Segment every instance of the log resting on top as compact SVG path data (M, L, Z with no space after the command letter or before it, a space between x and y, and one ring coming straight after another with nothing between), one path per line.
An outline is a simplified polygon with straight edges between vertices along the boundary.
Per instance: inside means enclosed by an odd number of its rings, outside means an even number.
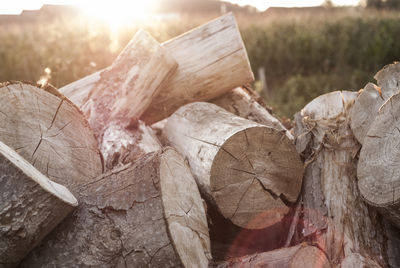
M163 134L172 146L186 156L200 188L206 199L217 207L224 217L241 227L251 229L261 229L280 222L289 211L288 203L294 203L300 193L303 170L303 164L291 140L286 136L285 131L277 130L234 115L215 105L210 103L197 102L183 106L168 119Z

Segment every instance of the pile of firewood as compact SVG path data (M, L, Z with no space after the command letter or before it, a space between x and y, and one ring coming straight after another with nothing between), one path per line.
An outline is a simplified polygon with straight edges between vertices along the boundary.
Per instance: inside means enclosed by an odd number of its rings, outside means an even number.
M400 232L390 224L400 227L400 154L398 150L400 142L400 99L399 95L400 65L392 64L376 75L378 86L369 83L361 92L334 92L316 98L295 116L295 128L290 132L265 107L256 94L247 85L254 80L249 61L233 14L228 14L164 43L160 44L146 32L139 31L109 67L57 90L50 85L37 86L19 82L6 82L0 86L0 267L302 267L400 267Z

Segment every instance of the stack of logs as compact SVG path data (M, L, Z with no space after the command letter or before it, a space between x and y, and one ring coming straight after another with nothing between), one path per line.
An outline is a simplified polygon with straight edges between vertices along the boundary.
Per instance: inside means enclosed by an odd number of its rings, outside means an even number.
M139 31L109 67L57 90L50 85L37 86L19 82L2 83L0 90L0 267L312 267L400 267L400 233L394 226L400 227L400 168L396 163L399 158L400 116L400 64L390 65L376 75L378 86L369 83L361 92L333 92L316 98L295 116L294 131L288 131L265 107L257 95L247 86L253 79L249 61L233 14L228 14L164 43L160 44L146 32Z

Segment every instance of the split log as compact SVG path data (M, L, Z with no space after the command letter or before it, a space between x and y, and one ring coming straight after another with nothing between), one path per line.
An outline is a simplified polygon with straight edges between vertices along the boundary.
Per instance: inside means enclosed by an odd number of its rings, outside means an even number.
M210 256L210 245L206 217L199 191L187 165L182 157L173 148L167 148L162 152L155 152L146 155L133 164L129 164L109 172L87 185L82 194L79 208L65 221L37 248L25 259L20 267L161 267L207 267Z
M0 267L13 267L17 265L30 250L34 248L49 232L77 206L77 201L67 188L51 181L47 178L12 149L0 141L0 248Z
M392 96L400 91L400 63L395 63L386 66L373 77L377 80L379 87L369 82L364 89L360 93L350 114L351 119L351 123L350 125L357 140L362 144L365 137L371 125L378 113L379 109L383 104L386 101Z
M365 138L360 154L357 172L359 189L364 199L371 205L375 207L398 227L400 227L400 171L399 166L400 154L398 150L400 145L399 140L400 130L400 120L397 115L400 113L400 93L397 93L385 102L371 126Z
M102 173L102 159L95 138L91 129L78 108L53 88L42 89L28 84L18 83L7 83L0 85L0 140L12 148L48 178L65 186L75 194L79 186L90 181Z
M287 267L294 268L312 267L317 268L326 268L331 267L328 259L326 258L325 253L316 247L305 244L301 244L296 246L276 250L247 256L234 259L211 266L218 268L249 268L254 267L277 268Z
M379 109L384 102L383 97L381 93L381 89L372 83L368 83L365 87L359 94L352 109L350 111L350 119L351 117L350 125L354 135L362 145L369 129L377 114Z
M147 153L157 150L158 142L151 130L142 123L137 121L159 90L164 87L165 83L178 66L165 49L145 31L139 31L120 54L110 67L93 75L66 86L60 90L72 98L83 110L97 138L100 150L103 154L107 168L111 169L119 163L124 164L134 160Z
M387 265L388 255L386 240L386 231L378 214L364 203L357 186L356 169L356 161L355 157L359 149L359 145L352 134L349 124L349 111L356 97L356 92L342 92L338 91L323 95L313 100L296 116L295 135L298 143L308 145L300 147L307 163L302 194L303 204L301 232L305 239L317 245L327 253L328 258L333 265L345 264L349 267L358 267L359 259L351 256L358 253L367 262L374 262L383 267Z
M286 134L290 139L294 140L293 135L282 125L280 121L270 114L267 109L260 104L248 93L242 88L238 87L227 93L211 101L213 103L236 115L270 127L286 132Z
M141 118L146 123L151 124L168 116L181 106L189 102L210 100L238 86L251 82L254 78L237 24L232 14L228 14L162 44L167 53L175 59L179 66L169 81L152 100L151 104ZM94 85L104 71L100 71L100 75L97 73L64 87L59 90L72 100L79 106L84 103L81 99L89 95Z
M279 222L289 212L289 208L284 202L295 202L300 191L303 171L303 165L293 144L283 132L234 115L215 105L210 103L197 102L183 106L168 119L163 134L174 148L187 157L200 189L207 200L216 206L225 218L229 219L238 226L250 229L259 229L267 227Z

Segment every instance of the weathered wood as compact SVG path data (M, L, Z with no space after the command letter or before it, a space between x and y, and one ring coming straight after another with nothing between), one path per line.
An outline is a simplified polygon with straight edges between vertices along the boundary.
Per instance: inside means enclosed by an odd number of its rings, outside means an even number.
M399 92L400 88L400 64L399 62L395 62L395 63L387 65L377 73L374 77L377 81L378 86L381 88L382 97L386 100L388 99L395 94Z
M399 166L400 154L398 149L400 145L399 141L400 131L400 121L398 117L400 110L400 93L397 93L385 102L371 126L365 138L360 154L357 172L359 189L364 199L371 205L378 208L381 213L392 221L398 227L400 227L400 171Z
M183 106L168 119L163 134L169 140L170 144L187 157L200 189L208 200L216 205L224 217L231 220L236 225L251 229L261 229L272 225L280 221L289 212L289 208L284 202L296 202L301 186L303 165L293 144L283 132L234 115L215 105L210 103L197 102Z
M7 83L0 86L0 140L12 148L48 178L65 186L75 194L80 185L86 183L102 173L102 159L93 133L79 109L54 89L45 90L28 84L18 83Z
M293 135L282 125L280 121L270 114L267 109L260 104L249 94L243 88L239 87L211 101L213 103L236 115L253 121L267 126L272 127L278 130L285 131L288 137L293 140Z
M184 104L196 101L206 101L216 97L236 87L250 82L254 79L243 43L234 16L230 13L160 45L175 59L179 66L177 70L173 75L166 86L162 88L143 115L142 120L149 124L153 123L167 117ZM100 74L96 73L88 77L59 89L65 95L75 102L78 106L82 103L81 99L89 95L96 80L100 78Z
M316 247L305 244L301 244L296 246L256 254L233 259L225 262L215 264L211 267L222 268L249 268L253 267L276 268L288 267L293 268L313 267L318 268L325 268L332 267L325 255L325 253Z
M63 219L78 205L77 201L67 188L51 181L47 178L12 149L0 141L0 248L0 267L15 267L32 248L36 245Z
M184 159L173 148L167 148L162 151L147 154L135 163L126 165L113 170L87 185L82 194L79 208L50 235L45 240L40 247L36 248L24 261L21 267L179 267L207 267L210 256L210 243L205 212L197 186Z
M362 91L360 91L354 105L350 111L350 125L354 135L362 145L369 129L377 114L379 109L384 102L383 97L381 93L381 89L372 83L368 83Z
M349 124L349 111L358 93L354 92L338 91L323 95L313 100L296 116L295 135L297 139L296 142L308 146L298 146L306 159L307 167L305 172L302 196L303 204L301 233L306 239L316 244L327 253L328 258L333 265L345 264L349 267L358 267L358 258L349 257L353 254L359 254L368 262L376 262L383 267L387 265L388 258L386 240L386 232L378 214L367 206L363 201L357 186L356 171L356 161L355 157L359 149L359 145L352 134Z

